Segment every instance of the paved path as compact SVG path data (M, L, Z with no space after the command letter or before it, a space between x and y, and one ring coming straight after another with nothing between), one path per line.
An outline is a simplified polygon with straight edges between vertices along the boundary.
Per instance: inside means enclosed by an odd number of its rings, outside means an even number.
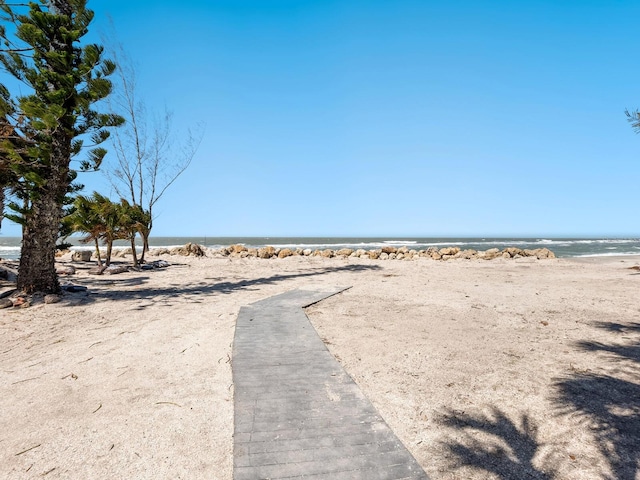
M321 291L295 290L254 303L241 309L237 320L232 360L235 391L234 480L280 479L349 480L365 479L372 480L427 479L425 473L383 420L372 405L327 349L301 308L340 292L346 288L334 288Z

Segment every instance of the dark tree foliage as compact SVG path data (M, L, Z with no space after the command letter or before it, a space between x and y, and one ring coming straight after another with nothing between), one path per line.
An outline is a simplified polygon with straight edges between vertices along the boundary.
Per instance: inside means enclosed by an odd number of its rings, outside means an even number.
M110 136L106 128L121 125L124 119L116 115L98 113L93 105L111 94L112 84L108 78L116 69L115 63L103 58L103 47L95 44L80 45L94 16L86 7L86 0L40 0L27 5L13 4L0 0L2 14L0 63L8 73L27 87L28 95L13 96L4 85L0 85L0 174L1 186L13 193L15 200L7 205L15 212L8 217L22 225L22 247L17 288L27 292L56 292L60 289L55 269L55 246L65 205L70 194L80 188L73 184L78 171L97 170L106 153L99 145ZM82 153L77 169L72 167L71 160Z
M632 127L636 132L636 133L640 133L640 111L638 110L629 111L631 110L625 110L625 114L628 120Z

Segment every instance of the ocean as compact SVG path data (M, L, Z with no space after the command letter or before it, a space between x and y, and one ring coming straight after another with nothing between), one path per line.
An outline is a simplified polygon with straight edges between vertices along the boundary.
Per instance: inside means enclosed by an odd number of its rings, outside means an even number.
M492 248L518 247L524 249L548 248L561 258L627 255L640 255L640 238L470 238L380 237L376 238L354 237L345 238L335 237L151 237L150 242L151 247L164 247L181 246L190 242L214 248L236 244L243 244L249 248L270 245L275 247L323 249L353 248L374 249L387 245L404 246L418 250L431 247L457 246L464 249L486 250ZM0 237L0 259L18 259L20 254L20 237ZM93 249L92 244L82 244L78 238L68 238L68 242L74 245L73 249ZM128 242L116 242L115 247L128 248Z

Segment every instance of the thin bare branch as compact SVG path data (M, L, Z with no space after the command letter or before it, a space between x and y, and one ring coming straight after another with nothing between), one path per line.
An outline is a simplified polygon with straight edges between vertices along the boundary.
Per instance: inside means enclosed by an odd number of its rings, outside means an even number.
M190 131L183 141L175 139L180 136L172 124L172 113L167 109L160 115L149 114L142 99L138 95L135 66L120 44L116 44L109 53L118 65L116 88L110 107L126 118L127 124L110 135L116 160L103 169L116 192L123 198L130 200L133 205L141 207L148 214L148 225L141 229L144 244L143 253L148 247L148 240L153 224L153 208L167 190L190 165L201 141L203 128L199 127L197 136ZM116 34L111 34L110 38L116 38Z

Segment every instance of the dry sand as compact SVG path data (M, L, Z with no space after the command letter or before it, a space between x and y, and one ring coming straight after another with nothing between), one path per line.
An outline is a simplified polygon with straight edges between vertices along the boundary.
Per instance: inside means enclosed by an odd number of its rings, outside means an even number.
M354 288L309 308L308 314L324 340L432 479L523 479L527 478L636 480L640 478L640 272L628 268L639 263L634 257L576 261L569 260L415 261L382 261L294 257L278 260L163 257L175 264L166 269L112 276L90 276L83 271L68 280L89 286L89 293L66 294L61 304L34 303L30 308L0 310L0 478L139 479L232 479L233 391L230 358L235 318L240 306L301 286L349 284Z

